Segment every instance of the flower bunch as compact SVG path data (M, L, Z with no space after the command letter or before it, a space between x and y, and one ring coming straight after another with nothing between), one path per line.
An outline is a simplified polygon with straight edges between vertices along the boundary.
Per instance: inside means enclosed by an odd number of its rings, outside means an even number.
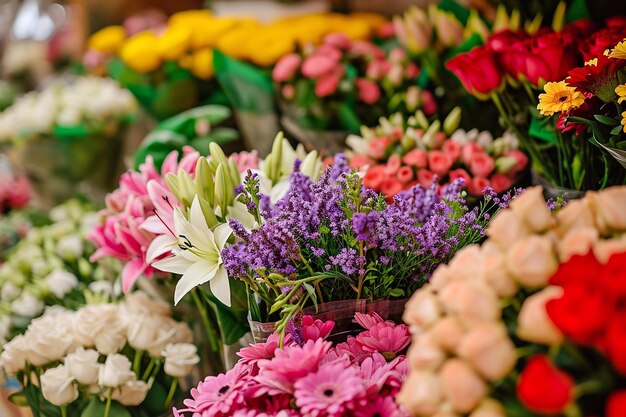
M30 92L15 101L13 105L0 113L0 141L21 141L32 137L45 136L56 136L62 134L63 129L81 129L82 135L97 134L105 134L110 135L118 130L123 123L133 116L136 111L136 104L131 94L112 80L93 77L81 77L70 85L56 84L50 86L41 92Z
M626 131L626 111L622 111L621 104L626 98L626 68L626 31L618 31L621 37L621 41L588 61L582 66L571 69L563 81L548 83L544 86L545 93L539 95L538 109L543 116L551 116L558 114L556 128L562 132L572 132L579 135L586 134L592 144L598 146L600 155L607 153L625 166L626 162L626 141L623 136ZM609 33L614 33L614 29Z
M351 167L362 169L365 173L363 180L364 185L387 196L389 200L395 195L418 184L425 188L429 187L435 182L444 186L461 177L471 196L481 196L485 187L490 186L499 194L512 188L521 172L525 170L527 163L527 157L517 149L517 139L508 132L501 137L494 140L491 133L474 129L468 132L457 128L460 118L460 108L450 113L443 123L436 121L430 124L424 114L419 112L407 119L396 113L388 119L382 118L379 125L374 128L361 127L361 136L352 135L348 137L347 142L354 152L349 159Z
M476 415L489 412L493 416L518 415L592 415L619 416L624 406L625 367L621 351L624 341L623 307L626 252L626 218L620 208L626 203L626 187L614 187L598 192L590 192L581 200L572 201L555 213L550 211L544 203L541 187L530 189L494 218L487 231L488 238L482 246L470 246L459 252L448 265L436 270L429 285L417 291L407 305L404 318L411 327L413 342L407 355L412 369L397 399L414 415L427 416L449 411L461 415Z
M8 374L16 376L23 386L22 395L33 410L45 410L53 406L60 407L62 416L78 415L86 408L97 409L100 415L108 416L121 415L120 409L138 406L143 403L149 391L159 385L187 376L199 360L195 346L191 344L192 334L186 324L178 322L171 318L169 304L152 300L144 293L138 292L128 296L120 303L91 304L74 311L57 308L49 308L42 317L33 320L24 334L16 337L4 346L0 358L1 365ZM174 389L168 399L150 411L154 413L164 412L170 404ZM138 409L125 415L142 415ZM39 377L36 382L32 380L31 373Z
M42 226L30 228L6 256L0 268L0 341L10 339L11 335L23 332L32 318L39 316L47 305L59 305L72 308L85 302L85 290L89 288L94 292L98 293L103 291L109 295L112 291L112 285L121 267L117 262L101 262L93 264L88 261L88 257L93 251L93 246L86 240L86 236L95 221L96 213L90 211L86 205L76 200L71 200L51 210L50 215L52 223Z
M412 84L420 72L418 67L408 59L402 49L394 49L387 54L379 47L368 41L353 41L341 33L334 33L326 36L318 48L305 48L302 54L293 53L283 56L275 65L272 74L280 98L285 105L288 115L298 121L298 125L311 129L325 129L354 130L352 123L354 118L364 124L371 125L380 117L395 111L414 111L420 108L429 116L437 112L437 106L431 93ZM349 119L345 112L350 112L353 116Z
M592 81L604 92L597 91L606 101L616 96L614 90L619 83L616 77L620 67L617 59L598 58L605 50L613 47L624 38L618 23L610 19L601 27L589 21L581 20L563 26L558 13L552 29L543 29L536 31L500 31L490 36L485 45L453 58L445 65L458 77L469 92L482 99L490 98L499 110L503 124L518 136L523 150L528 153L533 171L551 186L579 190L597 189L623 183L623 177L603 174L612 170L616 164L606 158L587 140L591 135L586 133L584 127L574 122L576 117L567 122L565 117L570 110L583 118L592 119L602 103L602 98L593 97L588 87ZM578 70L574 69L597 57L601 63L586 66ZM613 73L614 81L605 82L601 73ZM538 101L535 91L543 89L545 84L546 92ZM580 89L576 91L571 83L579 82ZM566 115L545 118L561 111ZM611 69L604 63L615 64ZM583 92L590 95L586 101ZM611 122L610 127L614 129L615 123ZM569 75L568 81L562 82Z
M229 222L238 241L225 247L221 254L228 276L245 282L249 291L249 306L253 320L266 321L279 316L276 330L282 333L291 318L308 305L337 300L374 299L406 296L425 283L436 266L447 261L454 253L467 244L481 240L483 228L490 218L484 212L491 203L469 210L461 197L461 180L456 181L439 193L436 184L424 189L418 185L395 196L392 203L387 203L384 197L363 186L357 172L340 173L338 162L333 169L328 169L316 183L297 171L292 174L292 185L287 195L271 209L258 195L258 183L254 176L247 177L245 189L238 197L244 202L261 225L251 231L232 218Z
M192 397L183 401L186 407L174 410L174 416L181 417L188 414L238 417L263 415L270 416L365 417L369 416L402 417L407 415L395 403L394 399L406 374L407 364L403 352L410 339L406 326L383 320L375 313L371 315L356 313L356 320L365 329L345 342L334 345L326 339L335 324L331 321L325 322L304 315L299 331L289 335L281 346L278 334L271 335L266 343L258 343L242 349L237 353L241 358L232 370L217 376L209 376L190 392Z

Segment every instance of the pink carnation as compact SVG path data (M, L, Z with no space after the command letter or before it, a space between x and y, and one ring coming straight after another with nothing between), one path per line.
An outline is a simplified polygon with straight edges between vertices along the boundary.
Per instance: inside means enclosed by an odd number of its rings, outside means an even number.
M352 46L352 42L345 34L341 33L332 33L324 36L324 44L333 46L340 49L348 49Z
M358 93L358 98L363 102L370 105L375 103L379 100L381 96L381 92L379 86L370 80L364 78L360 78L355 81L355 83Z
M332 95L337 89L339 85L340 81L340 76L335 73L329 74L321 77L316 81L315 88L315 93L317 97L323 98Z

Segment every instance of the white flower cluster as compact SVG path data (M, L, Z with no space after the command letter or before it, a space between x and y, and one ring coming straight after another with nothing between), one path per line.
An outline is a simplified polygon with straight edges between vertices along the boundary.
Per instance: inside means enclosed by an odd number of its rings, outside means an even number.
M64 406L76 400L82 393L106 396L111 392L112 398L125 406L135 406L143 402L152 382L150 377L160 371L157 366L148 377L142 379L140 367L133 367L128 357L120 353L127 345L138 352L147 352L150 357L164 361L164 373L176 378L185 377L199 361L195 346L191 344L192 333L186 324L174 320L170 315L169 304L152 300L142 291L128 295L121 304L92 304L75 311L57 307L49 307L43 316L32 321L26 332L5 345L0 358L0 363L8 374L15 375L35 367L41 372L41 388L44 398L56 406Z
M49 135L56 126L73 127L83 125L96 132L108 131L111 125L116 126L127 116L135 112L137 107L135 100L130 92L122 88L113 80L96 77L82 77L70 85L58 84L53 84L41 92L30 92L20 98L10 107L0 114L0 141L5 141L42 135Z
M12 250L0 267L0 344L6 340L13 324L24 328L30 319L40 315L46 305L58 304L63 305L67 302L78 301L68 295L96 281L101 283L90 290L94 293L101 293L106 299L112 294L112 285L104 280L116 278L121 265L115 262L91 264L87 258L93 250L92 244L85 239L98 215L94 212L89 212L83 204L76 200L71 200L51 210L50 216L53 223L45 226L31 228L26 235ZM76 294L82 301L82 294Z

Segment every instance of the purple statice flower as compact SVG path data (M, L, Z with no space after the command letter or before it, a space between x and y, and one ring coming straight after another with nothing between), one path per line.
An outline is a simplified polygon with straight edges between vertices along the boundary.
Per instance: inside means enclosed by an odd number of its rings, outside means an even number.
M370 231L377 223L380 215L379 212L373 211L368 213L356 213L352 218L352 228L356 236L357 240L363 241L367 240L370 234Z
M350 171L350 168L346 157L344 153L340 153L335 156L330 171L330 177L332 180L336 180L342 176Z
M329 257L331 264L335 266L339 266L345 275L350 276L354 276L361 273L361 271L364 271L365 258L359 255L356 249L350 248L342 248L338 255Z

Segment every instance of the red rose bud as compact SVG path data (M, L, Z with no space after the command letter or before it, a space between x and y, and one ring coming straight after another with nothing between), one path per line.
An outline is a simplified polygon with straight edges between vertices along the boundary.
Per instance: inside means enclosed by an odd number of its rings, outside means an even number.
M460 80L467 91L480 98L486 99L489 94L501 87L503 80L503 76L496 62L494 53L489 47L478 47L467 53L460 54L446 62L446 68L454 73Z
M537 355L529 359L520 376L517 387L517 396L521 402L528 410L542 414L554 414L562 412L572 400L574 384L573 379L567 374L557 369L545 355Z
M608 399L606 407L605 416L608 417L624 417L626 410L626 390L621 390L623 391L614 392Z
M574 49L559 33L551 33L536 38L531 48L531 53L535 56L540 57L547 66L548 71L543 74L533 74L548 82L559 81L565 78L569 70L577 66L578 60ZM527 66L525 71L528 71L533 67ZM539 84L528 77L535 85Z
M426 188L430 187L433 183L435 178L435 174L428 170L424 169L420 169L417 173L418 182L422 188Z

